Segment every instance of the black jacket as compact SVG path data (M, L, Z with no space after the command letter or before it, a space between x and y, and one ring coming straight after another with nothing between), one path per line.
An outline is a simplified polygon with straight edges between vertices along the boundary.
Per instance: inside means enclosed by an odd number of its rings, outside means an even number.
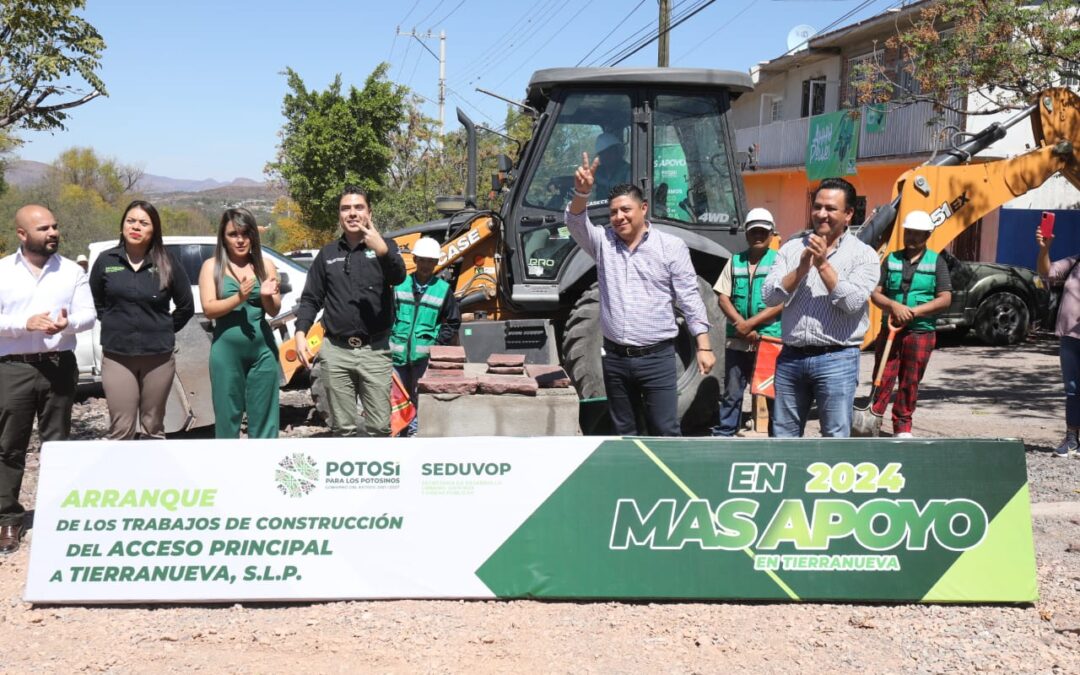
M175 346L175 333L182 329L194 314L194 307L190 281L177 259L168 253L171 264L171 280L167 288L161 290L157 270L149 256L137 271L132 269L122 245L100 253L90 273L90 286L101 327L101 344L103 351L124 355L151 355L171 353ZM170 310L170 301L175 304L175 310Z
M324 311L322 319L327 336L338 338L358 337L365 340L389 331L394 319L393 287L402 282L406 277L405 265L393 240L385 240L389 250L385 256L379 257L362 243L350 250L347 242L343 236L319 251L309 270L297 312L296 330L308 333L320 309Z

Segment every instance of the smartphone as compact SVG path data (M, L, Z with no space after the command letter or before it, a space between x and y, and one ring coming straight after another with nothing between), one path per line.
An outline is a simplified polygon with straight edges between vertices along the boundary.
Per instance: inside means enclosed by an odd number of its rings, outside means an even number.
M1039 227L1039 232L1044 239L1048 239L1053 236L1053 232L1055 219L1055 213L1043 211L1041 221Z

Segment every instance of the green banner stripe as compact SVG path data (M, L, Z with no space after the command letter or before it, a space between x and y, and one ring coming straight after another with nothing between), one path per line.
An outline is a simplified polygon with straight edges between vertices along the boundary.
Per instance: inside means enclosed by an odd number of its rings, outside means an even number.
M695 500L700 499L675 473L640 440L635 439L634 443L691 499ZM770 570L766 570L767 575L793 600L800 601L798 595L774 572ZM751 559L755 560L755 553L748 547L742 549ZM714 525L721 526L715 519L715 514L713 514Z
M980 545L963 553L943 575L922 599L923 602L965 602L990 600L1000 602L1033 602L1039 599L1035 575L1018 574L1016 570L1034 570L1036 564L1032 542L1032 532L1029 502L1029 488L1026 482L991 521L984 540Z

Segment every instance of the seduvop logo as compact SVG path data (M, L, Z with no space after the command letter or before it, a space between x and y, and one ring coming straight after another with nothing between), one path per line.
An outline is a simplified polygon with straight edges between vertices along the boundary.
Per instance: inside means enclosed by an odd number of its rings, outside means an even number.
M275 481L280 492L284 495L295 498L299 498L312 492L315 488L319 479L320 472L316 461L311 456L298 452L286 456L279 462L275 471Z

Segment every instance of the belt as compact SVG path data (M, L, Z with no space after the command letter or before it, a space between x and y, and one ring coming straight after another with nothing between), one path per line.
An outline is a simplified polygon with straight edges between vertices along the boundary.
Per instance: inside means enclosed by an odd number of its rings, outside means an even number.
M69 349L68 351L19 354L13 354L0 356L0 363L40 363L48 361L53 362L58 362L64 355L73 354Z
M854 345L803 346L785 344L782 351L789 351L798 356L816 356L828 353L836 352L855 347Z
M326 336L326 339L337 346L345 348L360 348L386 339L389 335L389 330L372 336Z
M633 346L621 345L605 338L603 341L605 351L627 357L636 357L643 356L657 352L674 344L674 339L669 339L649 345L641 346Z

